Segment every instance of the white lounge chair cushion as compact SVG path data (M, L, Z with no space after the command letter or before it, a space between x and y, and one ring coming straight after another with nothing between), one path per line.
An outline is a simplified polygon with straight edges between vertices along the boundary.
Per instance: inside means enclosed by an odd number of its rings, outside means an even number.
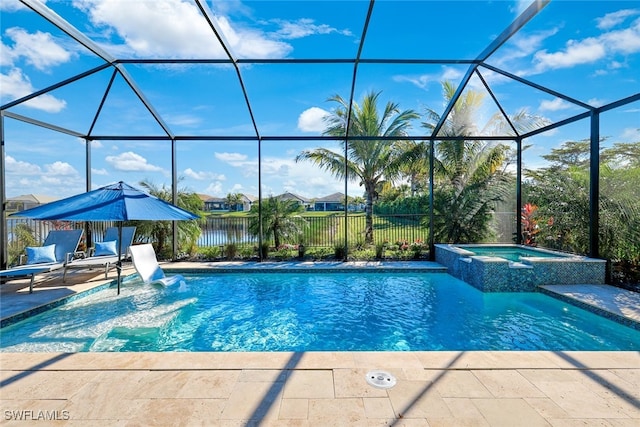
M95 249L94 256L116 256L118 255L117 251L116 242L114 239L113 241L97 242L95 244Z
M56 263L55 243L51 245L44 246L38 247L26 247L27 263L28 265L46 263Z

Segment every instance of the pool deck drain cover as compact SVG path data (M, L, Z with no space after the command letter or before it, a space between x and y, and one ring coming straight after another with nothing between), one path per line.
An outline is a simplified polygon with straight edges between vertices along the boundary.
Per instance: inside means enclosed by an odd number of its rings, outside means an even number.
M371 371L366 374L366 379L369 384L375 387L380 388L387 389L391 388L396 385L397 380L393 375L387 372L383 371Z

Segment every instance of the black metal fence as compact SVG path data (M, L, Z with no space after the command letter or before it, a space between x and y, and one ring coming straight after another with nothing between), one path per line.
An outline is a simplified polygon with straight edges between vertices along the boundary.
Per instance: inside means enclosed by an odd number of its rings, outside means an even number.
M344 243L345 233L350 246L365 242L366 217L362 215L346 216L347 225L345 228L345 216L340 214L330 216L314 217L305 217L302 234L283 243L297 244L302 243L308 247L331 247ZM374 236L376 242L385 242L394 243L404 241L411 243L417 241L427 242L428 234L427 215L417 214L408 214L404 215L374 215ZM245 243L258 244L258 238L249 233L249 227L250 219L245 217L228 218L220 217L209 218L201 227L202 231L201 235L197 242L199 247L221 246L231 242L241 244Z
M345 235L350 246L357 246L365 241L366 216L362 215L350 215L346 217L346 228L344 214L338 213L330 216L312 216L304 218L305 222L303 234L283 243L297 244L302 243L308 247L333 247L344 243ZM394 244L401 242L413 243L419 241L428 242L428 214L398 214L396 215L374 215L373 221L375 242ZM258 238L249 232L250 217L209 217L201 226L201 234L197 241L197 247L223 246L229 243L244 244L258 244ZM37 244L42 244L50 229L84 227L85 223L75 223L56 221L38 221L26 219L7 219L8 245L17 244L18 234L15 229L21 224L31 230ZM510 213L498 213L495 217L496 227L498 232L497 243L506 243L512 240L515 223L514 215ZM91 241L100 241L106 228L114 224L106 222L89 223L89 230L92 235ZM145 240L143 236L136 236L136 241Z

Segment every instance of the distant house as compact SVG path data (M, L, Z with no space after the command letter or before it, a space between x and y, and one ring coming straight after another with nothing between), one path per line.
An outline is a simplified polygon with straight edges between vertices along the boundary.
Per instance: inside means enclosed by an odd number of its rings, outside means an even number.
M59 199L53 197L42 195L27 194L9 198L7 200L7 212L14 212L21 211L35 207L52 202Z
M241 194L241 206L238 206L238 211L249 211L254 203L257 201L257 197L255 196L245 194Z
M210 197L204 201L204 207L205 211L228 211L229 207L227 203L225 198Z
M293 193L289 192L286 192L275 197L276 199L281 200L293 200L297 202L297 203L305 208L305 210L310 210L312 207L311 201L308 199Z
M222 198L198 194L204 203L204 210L211 212L221 212L236 211L240 212L245 211L249 211L256 199L256 197L250 195L240 194L241 197L239 203L235 206L230 206L226 197Z
M327 196L321 198L315 199L314 208L315 211L344 211L344 202L345 194L337 192Z

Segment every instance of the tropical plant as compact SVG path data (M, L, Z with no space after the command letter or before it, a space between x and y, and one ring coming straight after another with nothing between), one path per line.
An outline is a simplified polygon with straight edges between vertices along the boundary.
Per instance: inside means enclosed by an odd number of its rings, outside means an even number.
M144 236L151 241L154 246L155 251L160 255L165 256L171 251L169 244L169 239L173 234L171 221L131 221L131 225L136 225L138 236ZM197 248L196 243L201 231L200 227L197 220L191 220L187 221L178 221L178 239L179 250L191 253ZM183 188L177 189L177 206L201 216L204 203L198 195ZM170 203L172 202L172 192L171 188L164 185L160 186L144 179L140 184L149 194Z
M296 161L309 160L339 179L358 180L360 185L364 186L366 203L365 208L366 217L365 232L365 241L369 244L374 242L373 221L373 205L380 185L385 181L392 181L399 177L403 162L396 146L397 142L392 139L368 139L358 140L357 137L380 137L389 138L406 136L411 121L420 117L412 110L400 111L398 104L389 101L381 113L377 104L380 93L371 92L365 95L361 105L353 101L351 119L348 119L349 103L337 94L327 100L337 103L337 108L326 119L327 127L322 134L342 138L349 137L346 159L344 154L324 148L303 151L296 157Z
M230 212L231 211L237 211L238 209L238 205L240 205L242 201L242 194L238 193L229 193L226 197L226 202L229 207Z
M513 188L514 177L505 172L510 154L509 146L497 142L479 140L476 136L496 134L513 134L512 126L519 130L531 130L546 124L546 120L522 111L506 119L500 112L493 116L483 127L479 127L477 118L485 95L475 90L467 90L457 101L446 118L437 136L455 138L435 141L434 185L434 235L435 241L451 243L480 242L487 239L492 235L491 222L496 203L502 201ZM434 131L441 118L436 111L428 109L423 127ZM450 102L457 89L452 83L445 81L443 87L445 101ZM413 153L414 158L428 159L428 148L425 144L417 148L422 148L422 152Z
M281 244L288 240L299 240L301 237L307 224L300 214L304 211L304 207L294 200L280 199L272 196L257 205L252 205L249 224L249 233L255 236L260 236L260 214L259 209L261 209L263 239L269 236L273 237L274 244L275 248L279 248Z
M536 236L540 231L536 217L537 206L530 203L526 203L522 208L521 216L523 244L529 246L537 246Z
M26 223L19 223L12 229L13 239L9 240L8 249L8 260L10 266L18 264L20 260L20 255L24 254L25 248L28 246L36 246L36 240L33 229Z
M569 141L542 157L550 162L550 167L524 171L528 179L522 189L528 202L537 204L540 218L553 218L552 225L542 228L538 237L539 243L545 246L583 254L588 252L590 235L589 198L590 181L589 164L583 160L588 156L590 144L586 141ZM616 262L626 260L637 263L640 259L640 200L637 195L640 184L640 162L636 159L640 149L640 143L633 144L615 144L610 148L601 149L600 176L599 225L600 255Z

